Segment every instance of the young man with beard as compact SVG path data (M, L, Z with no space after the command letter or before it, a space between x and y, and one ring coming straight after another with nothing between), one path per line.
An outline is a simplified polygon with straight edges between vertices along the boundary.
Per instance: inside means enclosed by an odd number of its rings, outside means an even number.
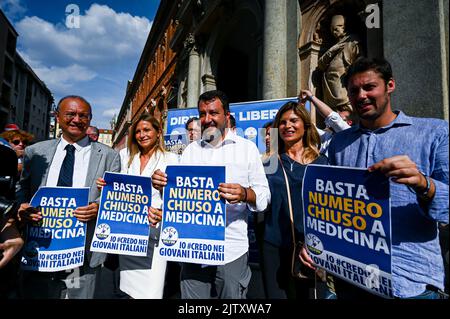
M443 297L439 290L444 290L444 271L439 240L438 222L448 223L449 215L448 188L449 183L448 124L445 120L410 117L401 111L393 110L391 103L391 95L396 87L390 64L384 59L359 58L349 69L346 79L349 99L360 120L360 124L336 134L330 144L328 151L330 165L367 168L369 172L379 171L390 178L392 253L392 283L393 295L397 298L437 299ZM338 299L362 299L376 297L341 280L336 280L336 292ZM312 260L303 251L300 258L310 265Z

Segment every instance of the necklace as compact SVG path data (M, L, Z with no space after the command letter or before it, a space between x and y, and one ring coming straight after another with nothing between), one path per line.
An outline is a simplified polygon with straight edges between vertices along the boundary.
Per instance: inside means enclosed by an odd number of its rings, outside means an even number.
M296 161L294 160L291 161L290 157L286 154L286 158L287 158L290 164L290 170L292 173L293 169L293 166Z

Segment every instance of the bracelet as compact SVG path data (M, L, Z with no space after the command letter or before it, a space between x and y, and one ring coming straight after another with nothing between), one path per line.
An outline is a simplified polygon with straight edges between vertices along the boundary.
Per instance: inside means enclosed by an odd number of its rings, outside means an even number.
M312 95L307 98L307 99L312 102L312 100L314 96L315 95Z
M246 202L247 200L247 188L243 187L245 194L244 200L241 202Z

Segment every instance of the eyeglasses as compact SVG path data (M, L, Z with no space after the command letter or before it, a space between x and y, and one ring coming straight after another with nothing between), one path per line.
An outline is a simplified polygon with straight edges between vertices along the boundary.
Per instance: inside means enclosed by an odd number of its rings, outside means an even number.
M24 146L25 144L26 143L21 140L15 140L11 141L13 143L11 144L18 145L19 145L21 142Z
M79 113L71 112L67 112L62 114L67 120L73 120L78 114L79 119L82 121L87 121L91 118L91 114L89 113Z

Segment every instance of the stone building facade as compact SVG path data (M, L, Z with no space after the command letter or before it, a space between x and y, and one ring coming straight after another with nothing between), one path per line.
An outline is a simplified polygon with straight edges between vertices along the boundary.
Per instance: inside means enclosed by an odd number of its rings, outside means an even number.
M231 102L239 102L296 97L301 88L309 88L320 98L324 97L323 86L320 82L324 72L319 67L320 60L336 43L330 28L333 17L337 15L345 16L345 30L357 38L362 54L372 57L384 57L392 63L397 89L393 96L393 105L411 115L448 119L448 0L378 0L161 0L154 22L133 79L130 83L115 127L114 148L120 149L126 146L128 127L141 112L149 111L164 121L168 108L196 107L198 96L207 90L220 89L227 93ZM248 296L252 298L263 298L263 291L258 268L253 267L253 275ZM320 120L312 109L313 120L320 124Z
M323 95L320 83L321 71L318 67L319 58L333 45L334 40L330 31L331 18L335 15L345 15L347 31L358 37L364 55L383 57L392 62L398 88L393 96L394 105L412 115L443 118L448 120L448 0L417 0L413 6L410 0L382 1L360 0L161 0L154 22L133 79L130 83L115 128L114 145L123 147L130 122L146 109L163 119L169 108L195 107L199 94L210 89L220 89L226 92L232 102L275 99L296 96L301 88L309 88L322 99Z
M16 43L18 34L3 12L0 9L0 129L1 131L6 123L15 123L22 129L34 135L34 142L47 139L49 138L50 128L51 110L53 103L53 98L52 94L43 81L39 78L28 64L27 64L16 50Z
M12 25L4 14L2 10L0 10L0 129L2 129L7 122L10 110L11 100L11 95L13 83L14 67L14 60L16 49L17 38L18 34Z

